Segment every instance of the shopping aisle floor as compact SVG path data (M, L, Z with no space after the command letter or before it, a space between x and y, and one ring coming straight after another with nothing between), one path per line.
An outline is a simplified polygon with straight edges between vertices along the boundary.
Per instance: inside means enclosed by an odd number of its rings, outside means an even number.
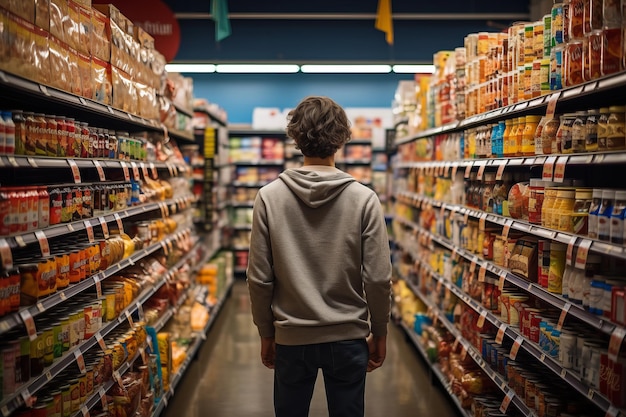
M163 416L168 417L272 417L273 372L262 365L260 359L260 340L251 319L249 301L245 281L237 280L233 286L231 295L209 333L208 337L197 357L179 385ZM430 384L427 370L401 329L394 325L389 325L387 356L384 366L368 375L366 389L366 417L438 416L443 417L455 416L457 412L440 387ZM309 417L327 417L322 375L320 374L317 381Z

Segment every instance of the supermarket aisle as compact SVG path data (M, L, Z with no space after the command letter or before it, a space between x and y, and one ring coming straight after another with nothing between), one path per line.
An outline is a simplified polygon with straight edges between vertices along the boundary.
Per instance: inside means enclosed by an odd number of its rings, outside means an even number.
M244 280L236 280L231 296L217 320L197 358L180 384L163 417L273 417L272 399L273 373L262 365L259 356L259 339L251 320L247 291ZM421 415L430 416L454 416L456 411L440 388L430 384L425 366L406 340L402 330L391 324L389 333L387 358L383 367L368 375L366 397L366 417L392 416L397 417ZM320 373L317 382L310 413L311 417L327 416L322 377Z

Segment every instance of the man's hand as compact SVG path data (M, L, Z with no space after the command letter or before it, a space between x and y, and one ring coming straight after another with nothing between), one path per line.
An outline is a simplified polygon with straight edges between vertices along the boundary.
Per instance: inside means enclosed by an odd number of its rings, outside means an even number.
M375 336L371 335L367 338L367 342L369 351L369 357L367 369L367 372L370 372L382 366L386 356L386 336Z
M270 369L274 369L276 352L275 349L275 339L272 337L261 337L261 357L263 365Z

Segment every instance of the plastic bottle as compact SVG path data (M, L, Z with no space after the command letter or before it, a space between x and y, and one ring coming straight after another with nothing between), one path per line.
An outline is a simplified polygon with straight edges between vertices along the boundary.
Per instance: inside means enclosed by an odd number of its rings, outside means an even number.
M626 191L620 190L615 192L615 201L610 221L610 242L621 245L624 244L624 218L626 214Z
M598 212L598 239L605 241L610 241L610 229L611 217L613 210L615 195L615 190L604 189L602 192L602 202L600 208Z
M535 133L542 118L541 116L535 115L527 115L525 119L524 129L522 133L522 142L521 151L522 155L526 156L530 156L535 154Z
M589 212L592 200L592 194L593 190L588 188L576 188L576 197L572 215L572 224L571 229L574 234L584 235L588 235L588 228Z

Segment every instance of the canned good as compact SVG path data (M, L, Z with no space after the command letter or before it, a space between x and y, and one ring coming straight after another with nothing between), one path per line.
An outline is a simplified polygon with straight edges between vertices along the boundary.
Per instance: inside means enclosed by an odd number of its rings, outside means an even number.
M564 87L577 85L583 82L583 42L579 39L573 39L566 44L563 62L563 78L562 83Z

